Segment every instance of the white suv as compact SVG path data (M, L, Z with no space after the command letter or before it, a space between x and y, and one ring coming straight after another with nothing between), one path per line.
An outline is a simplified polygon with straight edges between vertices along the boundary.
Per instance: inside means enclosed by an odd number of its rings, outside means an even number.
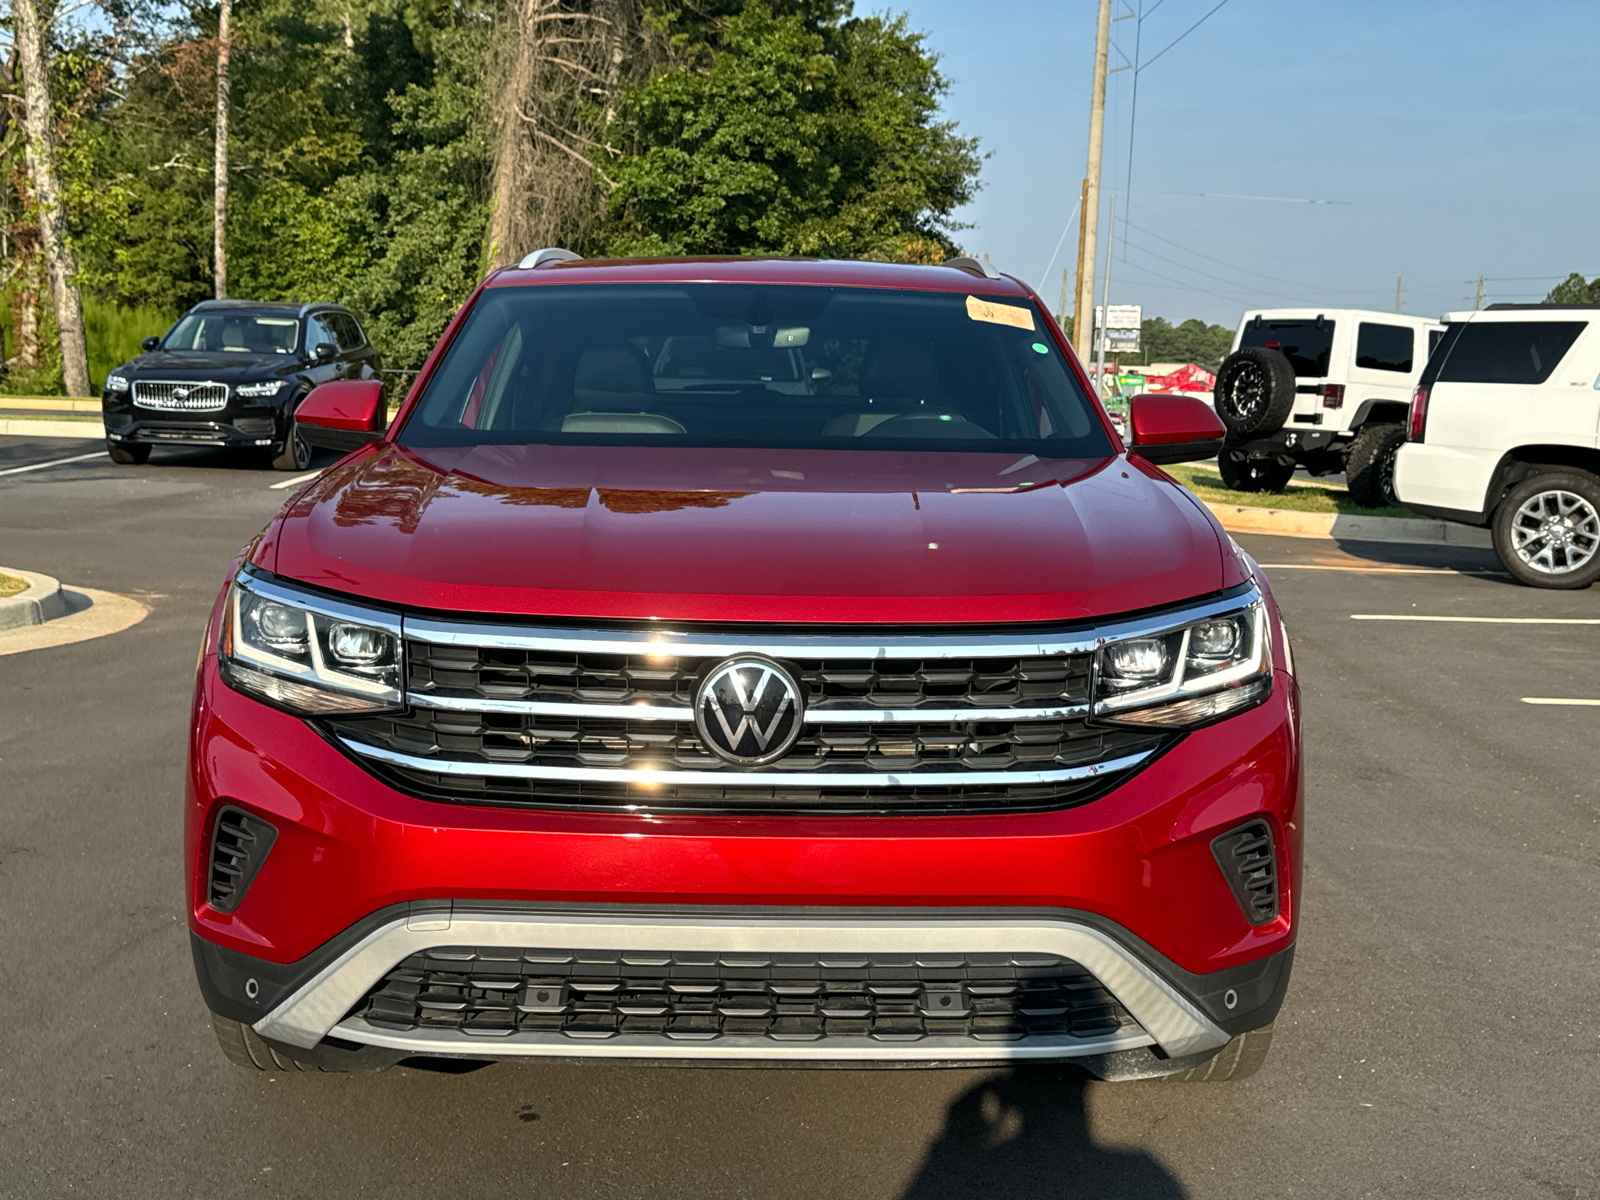
M1220 367L1214 392L1215 409L1230 433L1218 461L1224 484L1239 491L1281 491L1299 464L1315 476L1344 472L1352 499L1368 508L1394 504L1393 471L1394 455L1404 440L1408 404L1423 366L1445 327L1438 321L1405 315L1352 309L1265 309L1243 314L1230 355Z
M1412 402L1408 442L1398 454L1396 484L1401 502L1426 515L1492 528L1496 551L1508 570L1523 583L1550 588L1585 588L1600 574L1600 307L1539 304L1491 306L1484 311L1447 314L1447 331L1426 366Z

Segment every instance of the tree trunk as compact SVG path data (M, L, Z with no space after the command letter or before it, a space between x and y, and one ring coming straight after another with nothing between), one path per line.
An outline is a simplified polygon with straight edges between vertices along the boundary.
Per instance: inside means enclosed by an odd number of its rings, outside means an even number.
M56 175L56 143L47 60L46 37L35 0L12 0L15 35L25 92L24 129L26 137L26 158L38 211L38 221L59 332L66 392L74 397L90 395L83 316L79 293L73 281L77 268L64 234L60 192Z
M495 110L497 125L487 255L490 271L510 264L539 247L516 244L525 222L522 214L529 204L531 149L522 117L531 92L541 40L541 24L538 19L547 5L540 0L512 0L511 7L515 14L516 40Z
M228 166L230 89L229 73L231 0L221 0L217 51L214 189L214 278L216 299L227 298L228 292L226 241L225 232L229 178Z

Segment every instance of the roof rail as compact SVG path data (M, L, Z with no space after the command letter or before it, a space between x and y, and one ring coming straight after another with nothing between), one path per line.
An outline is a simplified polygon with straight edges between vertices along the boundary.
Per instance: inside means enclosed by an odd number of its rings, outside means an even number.
M942 262L942 266L961 270L992 280L998 280L1001 276L997 269L988 261L969 256L957 256Z
M547 247L532 252L520 260L517 265L519 269L535 269L568 261L580 260L582 256L560 247Z

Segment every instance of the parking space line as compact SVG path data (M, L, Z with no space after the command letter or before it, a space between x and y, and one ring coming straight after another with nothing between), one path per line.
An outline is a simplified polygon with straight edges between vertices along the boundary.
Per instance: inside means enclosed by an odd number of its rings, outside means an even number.
M1533 705L1556 706L1600 706L1600 699L1580 698L1523 697L1521 697L1523 703Z
M1352 614L1351 619L1361 621L1385 621L1439 623L1503 624L1518 625L1572 625L1589 626L1600 625L1600 619L1504 617L1489 617L1395 614Z
M102 449L92 453L0 470L0 476L6 476L45 469L50 467L86 461L105 457L106 452Z
M1472 569L1373 566L1284 563L1261 563L1261 567L1266 570L1336 571L1365 574L1438 575L1503 575L1508 573L1490 568Z
M313 471L308 473L269 485L270 490L283 490L298 486L316 478L323 472Z

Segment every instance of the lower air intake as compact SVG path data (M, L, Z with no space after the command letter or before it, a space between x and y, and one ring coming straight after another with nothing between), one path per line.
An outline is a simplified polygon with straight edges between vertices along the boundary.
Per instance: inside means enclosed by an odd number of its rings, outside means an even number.
M229 805L219 812L213 836L210 858L207 901L211 908L222 913L233 913L238 908L279 833L272 824Z
M350 1014L384 1029L439 1031L492 1038L522 1033L560 1034L576 1040L643 1034L676 1040L713 1040L728 1034L807 1042L846 1035L901 1042L942 1035L1008 1043L1042 1035L1094 1038L1137 1027L1134 1020L1110 992L1080 964L1055 956L1036 954L837 954L589 951L439 947L411 956L392 969Z
M1213 854L1251 925L1263 925L1277 918L1279 911L1279 893L1277 863L1271 827L1264 821L1256 820L1216 838L1212 843Z

